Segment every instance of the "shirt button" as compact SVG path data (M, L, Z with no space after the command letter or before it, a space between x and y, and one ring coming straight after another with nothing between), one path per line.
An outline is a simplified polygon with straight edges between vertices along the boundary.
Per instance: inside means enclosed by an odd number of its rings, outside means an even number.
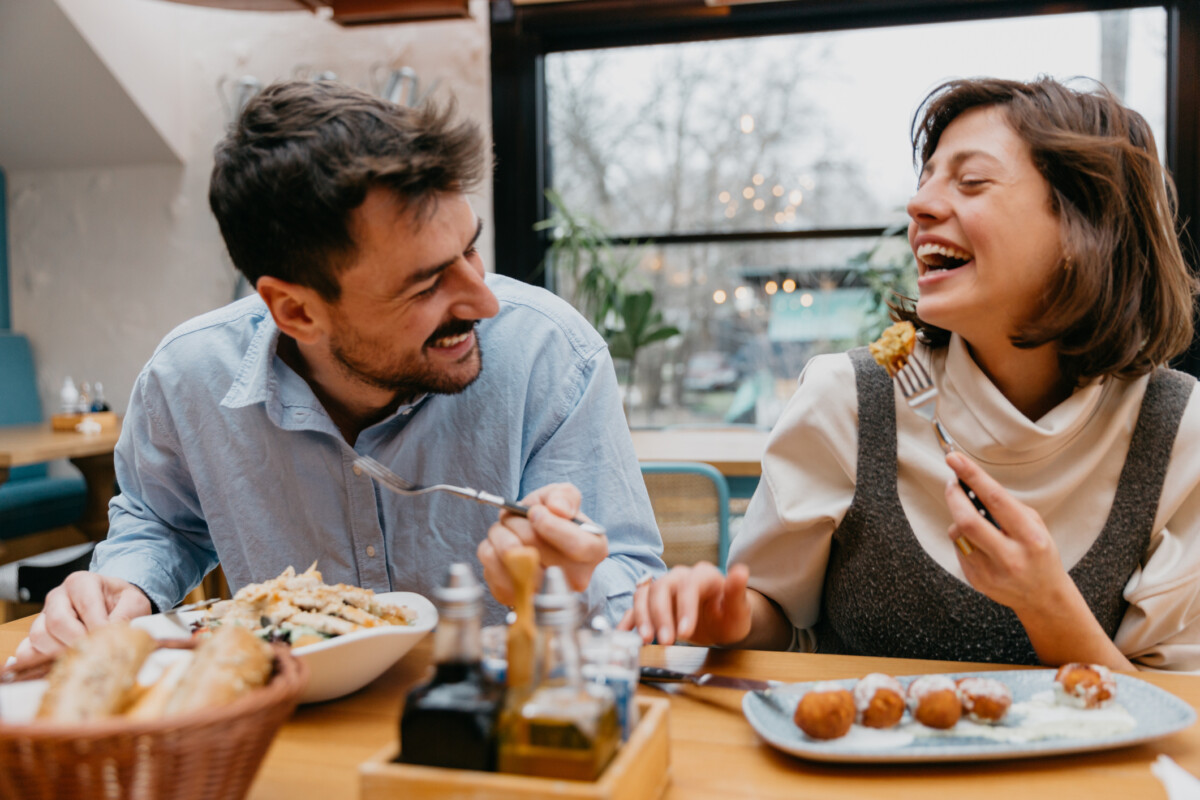
M356 465L352 467L352 469L353 473L357 476L361 476L362 475L362 471L360 467Z
M376 552L374 546L368 545L366 549L367 555L372 558L375 557Z

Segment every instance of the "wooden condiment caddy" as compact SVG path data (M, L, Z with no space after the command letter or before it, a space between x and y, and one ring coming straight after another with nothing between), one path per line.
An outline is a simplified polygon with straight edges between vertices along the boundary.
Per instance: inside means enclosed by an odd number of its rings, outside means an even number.
M577 798L581 800L655 800L662 795L669 781L669 754L667 721L669 701L663 698L638 697L640 720L628 739L597 781L577 781L508 774L446 769L395 763L399 750L398 743L391 743L359 767L359 797L363 800L462 800L485 797L491 800L550 800L554 798Z

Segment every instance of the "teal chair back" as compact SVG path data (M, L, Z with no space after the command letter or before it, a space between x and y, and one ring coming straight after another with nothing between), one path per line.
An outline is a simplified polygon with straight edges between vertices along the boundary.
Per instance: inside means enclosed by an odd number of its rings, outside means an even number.
M0 485L0 541L19 538L31 534L73 524L83 515L86 497L86 484L81 476L50 477L47 463L12 467L7 481ZM8 331L0 331L0 426L34 424L44 422L31 348L25 336Z
M725 477L711 465L697 462L644 462L641 469L664 545L663 559L667 566L690 565L702 560L711 562L725 570L729 545L729 488Z
M0 393L0 426L38 423L44 420L39 397L32 353L27 337L8 331L0 331L0 385L3 389ZM47 465L43 463L11 469L10 480L14 481L32 478L44 478L47 474Z

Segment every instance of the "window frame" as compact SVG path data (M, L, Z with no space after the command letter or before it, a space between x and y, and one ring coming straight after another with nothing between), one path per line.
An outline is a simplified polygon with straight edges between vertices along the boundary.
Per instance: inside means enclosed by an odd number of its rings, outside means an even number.
M492 130L496 161L493 182L496 271L528 282L544 280L539 270L549 244L549 231L534 231L534 224L551 214L543 191L553 183L547 158L549 129L544 69L545 55L567 51L795 33L802 33L1091 11L1159 7L1167 12L1165 161L1176 182L1187 260L1196 269L1197 218L1200 214L1200 4L1193 1L1141 2L1093 0L808 0L710 7L701 0L591 0L514 6L510 0L493 0L491 7ZM880 235L883 227L783 231L663 234L648 232L658 245ZM1200 330L1196 341L1176 367L1200 376ZM647 238L640 235L613 239L618 244Z

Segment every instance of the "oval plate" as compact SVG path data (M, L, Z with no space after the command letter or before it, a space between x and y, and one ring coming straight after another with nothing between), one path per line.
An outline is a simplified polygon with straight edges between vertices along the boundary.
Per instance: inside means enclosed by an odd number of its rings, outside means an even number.
M435 606L422 595L410 592L377 593L376 598L384 603L406 606L417 612L417 620L411 625L391 625L357 631L314 644L294 648L293 653L308 665L310 677L308 685L300 697L299 703L311 703L334 699L358 690L374 680L401 658L436 625L438 617ZM193 622L203 618L204 610L176 614L162 613L136 619L130 624L146 630L157 639L190 637Z
M1137 726L1124 732L1095 738L1065 737L1018 743L989 740L959 733L969 730L969 723L930 737L905 735L899 731L875 731L855 725L848 737L825 741L809 738L792 721L799 697L818 682L790 684L770 693L748 692L743 699L743 711L751 726L768 744L784 752L811 760L862 763L972 761L1023 758L1095 751L1128 746L1164 737L1193 725L1197 714L1188 704L1168 692L1136 678L1115 673L1118 688L1116 700L1133 716ZM972 676L995 678L1007 684L1012 691L1014 703L1028 701L1036 694L1052 690L1055 670L1019 670L991 672L949 673L951 679ZM821 682L835 684L853 690L854 679ZM918 676L899 677L905 685Z

